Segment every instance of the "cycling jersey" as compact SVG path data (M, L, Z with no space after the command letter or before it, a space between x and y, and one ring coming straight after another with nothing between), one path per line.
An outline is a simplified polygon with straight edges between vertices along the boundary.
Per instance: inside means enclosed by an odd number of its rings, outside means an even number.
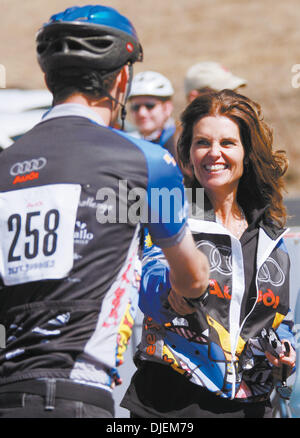
M175 124L165 128L162 132L160 137L156 140L153 142L159 144L169 151L173 156L176 156L176 149L175 151L176 146L176 142L175 137L176 128Z
M153 132L150 136L144 137L137 131L133 131L129 134L137 138L144 138L152 143L158 144L168 151L175 157L176 155L176 140L175 136L176 130L176 123L171 118L165 125L162 131L160 130Z
M214 212L208 208L205 212L205 220L190 219L189 224L198 248L206 254L210 264L210 280L207 292L199 304L196 313L183 316L172 310L167 299L170 288L168 265L160 249L151 243L151 238L147 237L143 260L143 271L139 303L141 309L145 315L141 340L135 358L138 368L137 377L133 379L121 405L141 416L147 412L158 413L150 410L155 406L160 405L165 413L172 410L171 406L188 406L199 403L195 396L198 392L191 387L191 394L184 394L184 403L170 401L167 393L155 392L155 384L147 392L147 396L136 397L135 392L143 394L141 382L145 377L143 369L147 370L147 378L151 378L151 364L156 363L152 371L153 378L158 375L157 364L170 367L177 374L186 378L188 382L208 391L215 396L217 405L220 398L244 402L262 402L267 400L273 387L272 368L266 358L260 341L262 328L272 328L277 331L280 338L293 341L290 322L286 317L289 310L289 258L284 244L283 237L286 231L265 223L263 219L264 211L249 211L250 225L240 240L233 236L221 224L216 223ZM206 403L205 395L201 401L203 410ZM147 400L143 405L143 397Z
M164 220L157 202L153 202L152 192L163 188L183 195L182 176L170 154L165 150L105 126L101 118L87 107L75 104L63 104L54 107L34 128L1 154L0 171L0 278L0 322L6 329L6 346L0 352L0 384L9 383L19 380L51 377L68 379L110 389L118 378L115 367L120 364L132 328L136 306L140 272L139 245L144 226L148 227L157 244L164 247L178 243L184 235L186 222L183 196L173 203L173 213L169 221ZM142 218L135 213L142 210Z

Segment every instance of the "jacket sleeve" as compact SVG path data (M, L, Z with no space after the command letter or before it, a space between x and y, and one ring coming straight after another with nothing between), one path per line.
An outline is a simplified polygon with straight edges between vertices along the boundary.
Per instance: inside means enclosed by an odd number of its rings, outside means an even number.
M172 319L172 314L174 315L170 307L169 307L167 299L171 286L169 278L169 267L163 253L160 248L152 244L150 234L146 231L143 256L142 271L141 284L139 296L139 306L142 312L148 316L150 316L158 323L162 324Z
M289 307L290 303L288 299L288 312L282 322L277 328L276 332L280 340L286 339L290 342L294 349L295 347L295 338L293 333L294 321L294 312ZM283 238L278 244L278 248L279 248L286 254L287 258L287 265L285 274L286 278L290 279L290 259L289 254ZM290 290L290 283L288 283L288 290Z
M287 316L279 326L276 331L277 334L280 340L288 340L294 349L296 349L296 342L295 337L293 332L293 328L294 324L292 319L289 318L290 313ZM293 373L296 371L296 367L294 367L291 372Z
M295 349L295 338L293 332L293 328L294 324L292 318L291 320L290 315L289 313L279 326L276 331L277 334L280 340L284 340L285 339L289 341L294 349Z

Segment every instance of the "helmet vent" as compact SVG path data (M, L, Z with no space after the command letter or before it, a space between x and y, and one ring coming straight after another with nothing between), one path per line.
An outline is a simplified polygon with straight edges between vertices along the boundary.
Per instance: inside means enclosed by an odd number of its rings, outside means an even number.
M68 39L67 44L68 49L71 50L81 50L82 48L82 44L73 39Z
M104 50L110 47L114 43L110 40L106 39L93 38L89 38L88 40L87 38L87 42L91 44L93 47Z

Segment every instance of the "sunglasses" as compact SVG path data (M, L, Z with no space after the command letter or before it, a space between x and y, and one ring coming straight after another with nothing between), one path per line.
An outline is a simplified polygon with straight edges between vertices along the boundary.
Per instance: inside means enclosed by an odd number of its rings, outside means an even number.
M158 104L154 102L146 102L144 103L136 104L132 104L131 107L130 107L133 112L138 112L140 108L140 107L144 106L147 110L151 110Z

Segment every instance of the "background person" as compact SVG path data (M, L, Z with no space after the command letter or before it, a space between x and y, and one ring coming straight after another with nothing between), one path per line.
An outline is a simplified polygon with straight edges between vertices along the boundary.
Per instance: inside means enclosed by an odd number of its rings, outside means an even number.
M186 187L205 191L204 218L191 217L189 224L198 247L206 254L210 264L210 278L207 293L191 305L174 292L170 283L168 266L159 250L148 238L144 256L139 305L145 315L142 336L135 359L138 368L120 406L130 410L133 417L169 418L246 417L270 417L272 412L269 399L273 386L272 367L285 363L291 367L295 365L295 352L293 347L289 356L285 357L283 352L270 354L263 343L263 330L276 330L282 341L293 341L290 324L285 318L289 309L289 258L283 242L286 213L282 201L282 176L288 166L285 154L272 149L272 132L262 120L259 106L247 98L228 90L209 92L195 99L184 111L181 118L183 129L178 148L178 158L190 175Z
M133 138L108 127L115 124L120 108L124 108L132 64L142 60L142 49L134 28L128 19L109 7L95 5L71 8L52 16L37 34L37 55L47 84L54 97L54 105L40 123L10 147L1 153L0 170L0 234L0 322L6 329L6 347L0 351L0 417L93 417L110 418L114 415L113 386L120 383L116 368L121 362L132 324L139 285L139 246L143 227L147 225L157 244L161 246L170 264L174 289L188 297L200 296L207 287L208 268L205 256L197 250L187 229L183 206L184 198L179 196L174 209L174 218L167 223L162 220L161 211L145 196L142 207L149 221L130 220L119 215L122 202L129 209L134 203L128 199L129 190L140 189L150 194L152 187L174 189L183 195L182 176L168 152L158 146L154 151L147 142ZM114 194L116 198L99 196L100 189ZM125 180L128 186L126 193L120 192L120 182ZM114 215L115 220L103 220L108 213ZM150 222L153 212L156 219L155 224Z
M224 89L228 89L239 92L241 87L245 87L247 84L246 80L235 75L220 63L209 61L203 61L205 62L200 62L190 67L186 73L184 80L184 90L187 102L189 103L202 92L210 89L216 91L220 91Z
M131 116L134 123L137 128L137 132L130 132L133 135L161 145L166 149L175 157L175 144L174 135L176 129L174 119L172 118L173 106L172 98L174 91L172 84L165 76L160 73L152 71L146 71L137 74L133 80L129 97L129 107Z

